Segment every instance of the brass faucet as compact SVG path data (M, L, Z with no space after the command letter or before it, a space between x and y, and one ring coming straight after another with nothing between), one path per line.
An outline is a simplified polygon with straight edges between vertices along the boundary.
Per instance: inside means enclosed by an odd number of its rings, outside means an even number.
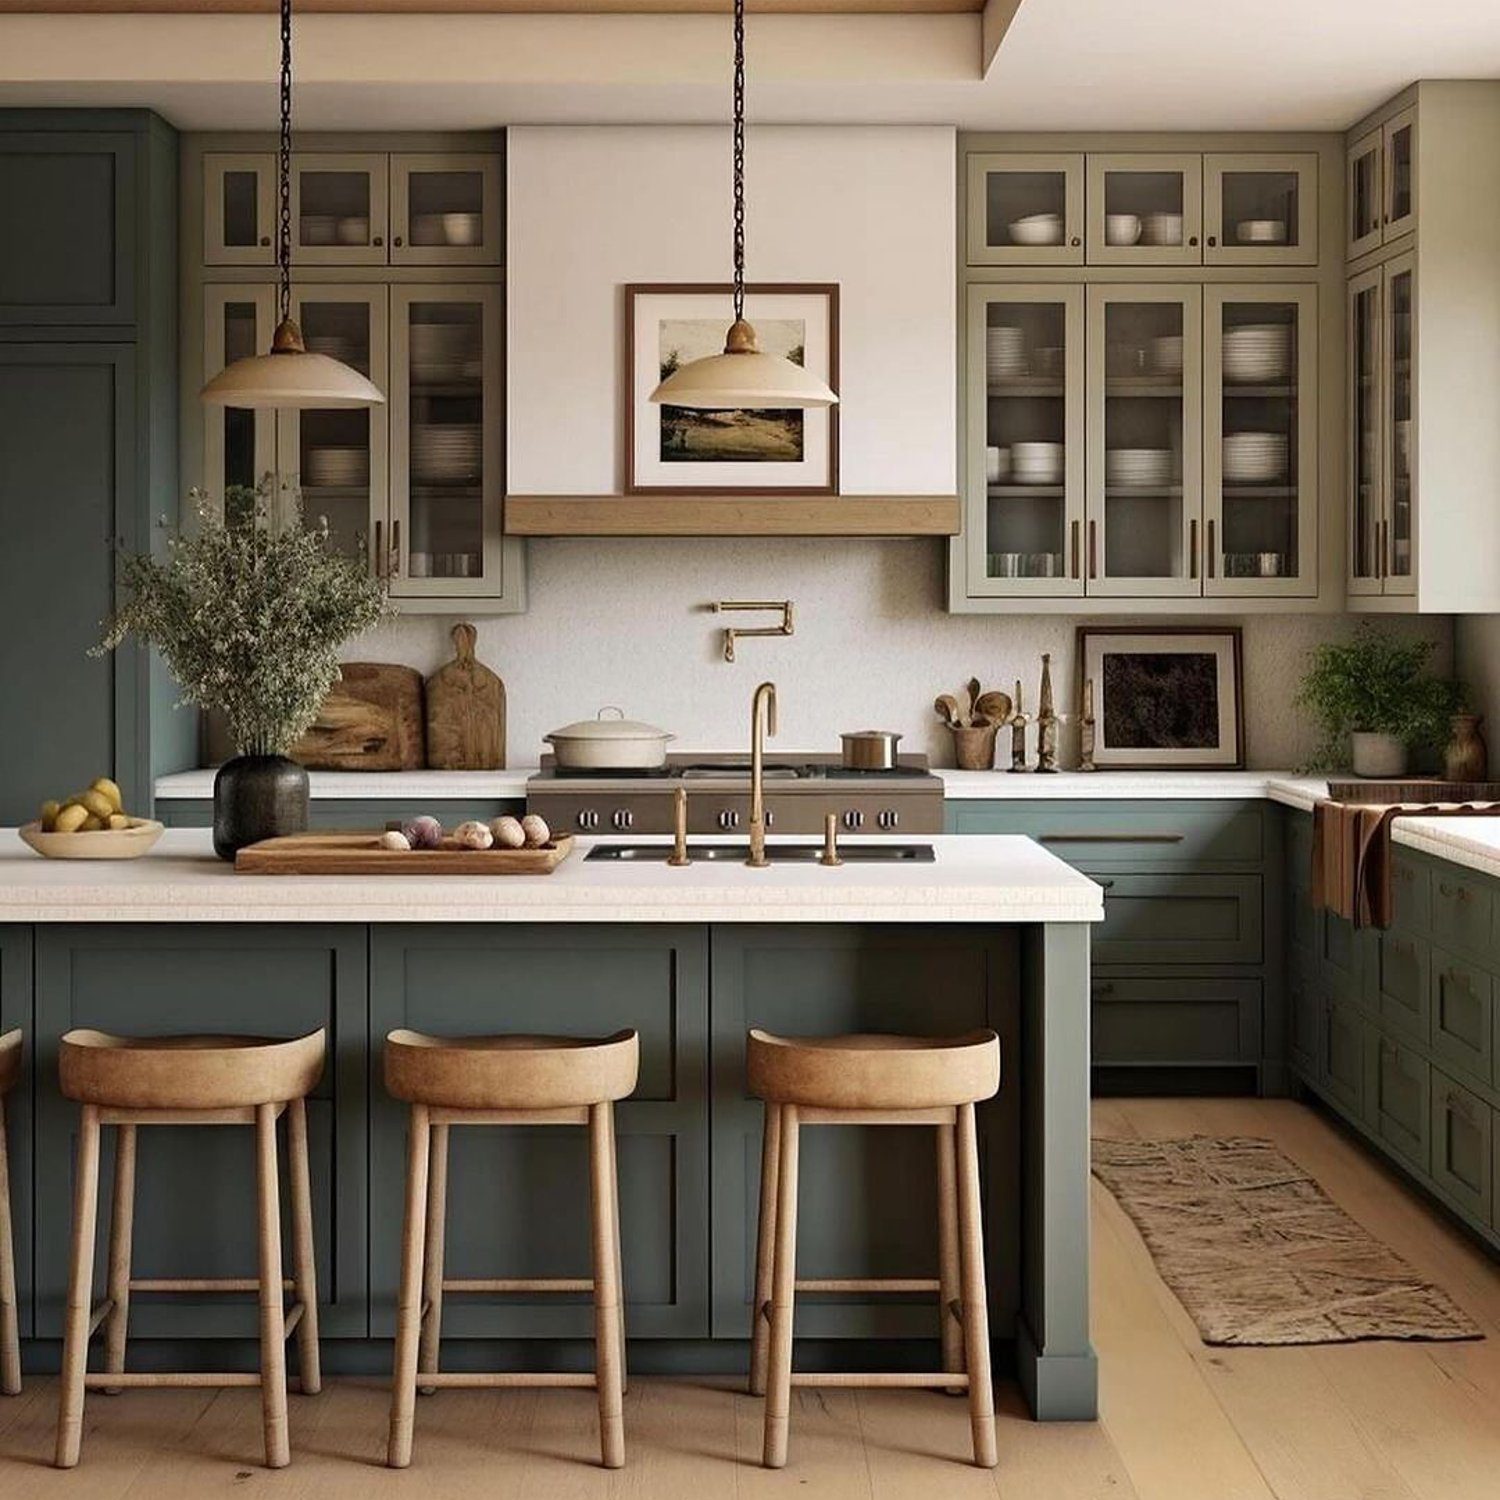
M764 736L769 735L773 737L777 734L777 697L774 683L767 681L756 687L752 700L751 725L751 771L748 867L764 868L769 864L765 853L766 821L764 798Z

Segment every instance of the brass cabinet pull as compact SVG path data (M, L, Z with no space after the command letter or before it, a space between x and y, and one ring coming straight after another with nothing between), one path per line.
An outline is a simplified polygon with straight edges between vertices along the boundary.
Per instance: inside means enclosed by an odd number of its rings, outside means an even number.
M1080 522L1075 518L1071 523L1071 566L1070 577L1077 579L1081 576L1080 567Z
M1211 517L1207 523L1207 542L1205 562L1206 576L1213 579L1216 575L1216 521Z
M1082 832L1048 834L1042 835L1039 841L1043 844L1101 843L1125 843L1174 844L1184 841L1184 834L1165 832L1130 833L1101 832Z
M1378 563L1379 576L1383 579L1389 576L1389 521L1381 520L1379 530Z
M400 518L392 520L392 540L391 557L388 567L388 576L399 578L401 574L400 529Z
M1190 523L1189 558L1190 570L1189 576L1197 579L1199 571L1199 528L1197 518L1191 518Z
M1097 566L1097 548L1096 521L1091 518L1088 523L1088 554L1089 578L1094 579L1098 577Z
M385 578L385 567L387 560L383 548L383 523L378 518L375 523L374 536L374 552L373 561L376 578Z

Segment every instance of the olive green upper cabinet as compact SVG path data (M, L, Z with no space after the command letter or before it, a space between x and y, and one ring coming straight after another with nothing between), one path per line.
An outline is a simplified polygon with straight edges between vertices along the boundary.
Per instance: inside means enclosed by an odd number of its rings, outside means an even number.
M1198 264L1202 258L1202 156L1196 153L1145 153L1141 154L1090 154L1087 159L1087 260L1090 265L1167 265Z
M500 157L495 153L395 153L390 158L391 263L406 265L473 265L502 263L503 255L503 188Z
M1347 151L1346 237L1348 258L1356 259L1413 232L1417 226L1417 107L1408 105L1371 127L1360 126L1351 138Z
M1318 158L1316 153L1233 153L1207 153L1203 159L1204 264L1209 265L1267 265L1312 266L1318 263Z
M1080 153L970 153L967 170L968 224L968 262L972 265L1081 265L1084 261L1084 157Z

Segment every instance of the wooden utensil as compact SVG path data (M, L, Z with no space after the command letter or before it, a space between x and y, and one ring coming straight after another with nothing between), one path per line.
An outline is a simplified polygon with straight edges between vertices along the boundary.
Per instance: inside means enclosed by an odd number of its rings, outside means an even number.
M436 770L498 770L506 766L505 745L506 697L502 679L475 658L476 630L472 624L464 622L454 625L452 635L456 650L455 659L435 672L426 683L427 766Z
M1008 720L1012 706L1010 696L999 690L991 690L980 695L975 702L975 714L997 729Z
M505 849L497 846L484 850L444 847L432 850L392 850L382 847L379 832L315 832L278 837L247 846L237 852L234 866L237 873L277 875L547 875L573 851L573 837L565 835L540 848Z
M422 674L412 668L395 664L344 662L340 679L330 690L314 724L290 750L291 757L310 769L385 771L420 769L425 763Z

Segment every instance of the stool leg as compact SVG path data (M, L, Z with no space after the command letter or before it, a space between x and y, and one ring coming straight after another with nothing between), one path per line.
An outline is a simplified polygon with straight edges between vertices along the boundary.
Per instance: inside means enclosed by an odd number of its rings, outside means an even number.
M439 1366L445 1251L447 1196L447 1174L449 1155L449 1124L441 1123L431 1127L428 1185L426 1208L423 1286L423 1300L426 1310L421 1326L418 1362L419 1373L437 1373ZM435 1387L420 1387L423 1394L433 1394Z
M969 1383L971 1422L975 1464L987 1468L995 1467L997 1459L986 1287L980 1203L980 1181L974 1104L959 1107L957 1125L958 1209L960 1234L963 1332Z
M619 1300L615 1214L615 1188L610 1175L611 1165L609 1103L591 1105L589 1115L596 1367L600 1427L601 1461L605 1468L622 1468L624 1459Z
M936 1138L939 1250L939 1305L942 1370L949 1372L962 1372L964 1368L962 1325L957 1315L961 1299L956 1170L956 1129L951 1123L937 1126ZM949 1395L964 1395L963 1387L949 1388Z
M764 1105L764 1116L755 1276L751 1312L751 1345L748 1390L751 1395L764 1396L766 1389L769 1327L768 1317L774 1261L775 1212L780 1154L781 1107L769 1102Z
M256 1106L256 1134L259 1273L260 1370L266 1467L286 1467L290 1462L285 1347L285 1314L276 1129L277 1107L267 1103Z
M799 1146L799 1116L795 1105L782 1105L780 1109L779 1145L768 1365L767 1394L764 1423L763 1462L767 1468L784 1468L787 1457L793 1342Z
M105 1327L105 1371L112 1373L123 1373L128 1329L135 1192L137 1133L135 1125L116 1126L116 1155L111 1209L107 1295L112 1305ZM117 1388L106 1388L106 1394L119 1394Z
M288 1106L288 1148L292 1226L293 1277L296 1297L303 1310L297 1330L300 1388L304 1395L315 1395L321 1391L321 1371L318 1314L318 1299L312 1211L306 1101L299 1097Z
M613 1194L613 1222L615 1249L615 1279L618 1297L620 1331L619 1336L620 1383L622 1397L628 1389L628 1368L625 1327L625 1293L621 1246L621 1223L619 1205L618 1153L616 1123L613 1103L607 1106L609 1153L609 1171Z
M412 1105L408 1131L407 1173L401 1281L396 1311L396 1329L390 1424L387 1463L393 1468L407 1468L411 1460L422 1296L425 1218L428 1190L431 1131L429 1112L425 1105Z
M100 1134L99 1111L95 1105L82 1106L75 1174L75 1196L72 1229L70 1285L66 1308L55 1465L61 1468L75 1467L79 1459L84 1402L84 1379L87 1363L97 1209Z
M11 1396L21 1391L21 1373L19 1353L18 1312L13 1225L11 1208L5 1104L4 1097L0 1095L0 1392Z

